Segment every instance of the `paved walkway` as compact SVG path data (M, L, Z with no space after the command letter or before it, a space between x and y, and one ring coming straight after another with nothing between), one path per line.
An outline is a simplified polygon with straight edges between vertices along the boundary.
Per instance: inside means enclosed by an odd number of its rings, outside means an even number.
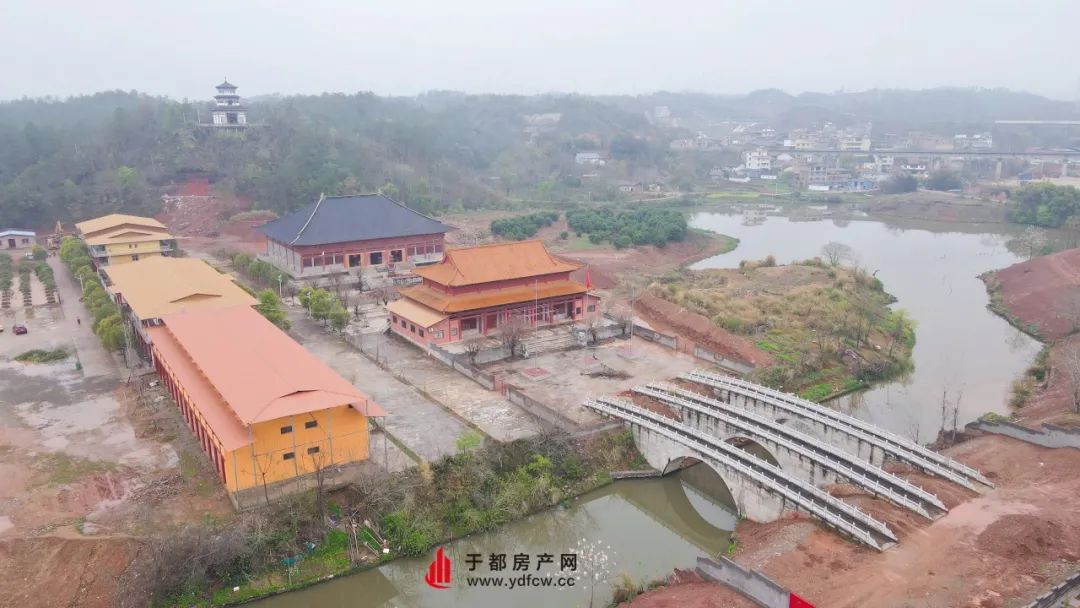
M457 452L457 439L469 430L468 426L416 389L400 381L389 372L380 368L357 350L304 315L302 310L291 306L288 310L293 327L290 333L312 353L372 398L389 413L384 422L388 432L425 460L433 461Z
M85 377L111 375L118 378L120 372L113 357L103 346L92 330L92 319L89 312L79 300L81 293L80 285L57 256L50 256L48 260L53 270L61 302L62 318L57 321L58 329L72 337ZM76 321L82 319L81 325Z
M421 389L428 395L494 439L505 442L538 434L543 429L535 418L497 393L486 389L404 340L391 335L375 334L365 337L365 351L373 352L377 346L380 358L396 375L404 378L406 382Z

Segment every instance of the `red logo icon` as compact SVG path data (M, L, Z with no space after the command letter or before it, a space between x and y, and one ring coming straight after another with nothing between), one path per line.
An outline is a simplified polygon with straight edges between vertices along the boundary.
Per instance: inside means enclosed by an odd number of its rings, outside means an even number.
M448 589L451 581L451 560L445 556L443 547L439 546L435 557L430 564L424 579L429 586L436 589Z

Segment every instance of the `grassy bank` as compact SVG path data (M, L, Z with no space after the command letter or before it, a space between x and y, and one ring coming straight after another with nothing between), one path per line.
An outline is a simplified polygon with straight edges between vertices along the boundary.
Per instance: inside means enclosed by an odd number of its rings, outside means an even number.
M463 451L434 464L394 475L374 471L346 487L327 493L310 492L277 504L241 514L229 522L207 522L180 530L169 530L150 540L123 582L134 596L143 595L159 606L225 606L311 585L327 578L374 567L399 557L424 555L435 546L478 532L488 531L611 482L607 471L645 466L628 432L614 432L577 440L550 435Z
M750 340L773 357L776 364L758 370L756 379L767 385L799 393L810 399L819 400L863 388L874 381L891 379L910 371L915 336L913 323L903 311L888 308L894 300L877 278L857 268L830 266L816 259L780 267L769 257L757 262L744 261L738 269L683 271L664 278L655 290L663 298L709 318L720 327Z
M1025 323L1005 306L1001 290L1001 286L996 275L996 271L988 271L978 276L983 281L989 297L987 308L1004 319L1011 325L1022 332L1041 342L1045 342L1045 338L1040 333L1040 329L1038 323Z

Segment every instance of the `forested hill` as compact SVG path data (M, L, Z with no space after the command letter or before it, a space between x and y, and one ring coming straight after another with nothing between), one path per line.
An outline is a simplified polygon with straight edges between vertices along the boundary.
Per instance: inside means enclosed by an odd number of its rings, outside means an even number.
M195 123L208 118L209 102L183 102L131 92L107 92L61 100L19 100L0 103L0 227L45 228L55 219L71 221L115 211L156 213L163 189L195 172L209 174L219 187L253 199L257 206L282 211L311 202L321 193L371 191L381 188L422 212L436 213L449 208L501 205L510 200L605 198L604 185L583 184L582 168L574 163L575 152L599 150L608 156L607 177L641 179L643 173L692 180L707 172L715 158L697 162L669 153L669 142L721 120L763 120L783 129L805 120L829 120L840 124L889 119L899 127L947 129L997 117L1075 118L1075 106L1021 93L944 89L929 91L885 91L855 94L790 96L778 91L761 91L738 97L663 93L634 97L594 97L574 95L504 96L433 92L414 97L381 97L365 93L247 99L250 120L263 125L238 134L199 129ZM647 118L656 105L668 105L680 121L679 129L655 124ZM602 189L583 198L582 187Z

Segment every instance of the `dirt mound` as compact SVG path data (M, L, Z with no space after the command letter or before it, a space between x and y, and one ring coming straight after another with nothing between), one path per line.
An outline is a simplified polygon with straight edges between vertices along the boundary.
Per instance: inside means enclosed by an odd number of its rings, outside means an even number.
M30 539L17 539L0 542L0 605L28 608L59 606L78 606L84 608L115 607L118 595L118 579L135 555L137 542L126 539L70 539L51 537Z
M1062 526L1052 521L1028 514L1014 514L1001 517L992 523L978 536L977 543L981 549L1010 559L1025 558L1037 556L1043 559L1077 559L1073 554L1080 550L1072 548Z
M983 276L990 289L998 292L1006 314L1016 318L1021 325L1037 327L1040 334L1048 339L1057 339L1073 331L1080 323L1080 307L1074 304L1080 301L1080 249L1073 249L1031 259Z
M690 311L678 305L649 294L644 294L637 301L636 310L651 320L656 320L707 349L723 357L756 367L772 365L773 360L772 356L748 341L723 329L704 316Z

